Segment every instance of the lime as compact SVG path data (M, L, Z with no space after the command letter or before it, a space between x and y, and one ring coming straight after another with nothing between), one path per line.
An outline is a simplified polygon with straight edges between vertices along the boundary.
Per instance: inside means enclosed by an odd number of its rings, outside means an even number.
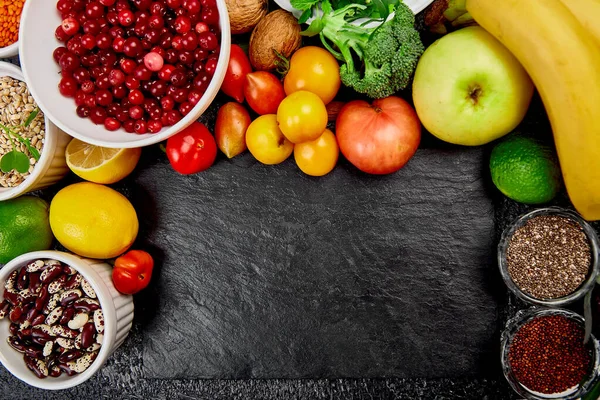
M111 188L98 184L87 182L82 182L65 187L56 194L50 205L50 224L53 232L59 242L65 247L76 254L86 257L104 259L116 257L126 251L132 244L137 236L139 224L135 209L126 197Z
M0 202L0 264L3 264L20 255L31 251L46 250L50 248L52 244L53 238L49 223L49 210L48 203L37 197L27 196Z
M490 170L493 182L504 195L518 202L529 204L540 204L552 200L562 186L561 173L556 155L553 148L544 144L533 138L523 135L513 134L501 142L493 149L490 160Z

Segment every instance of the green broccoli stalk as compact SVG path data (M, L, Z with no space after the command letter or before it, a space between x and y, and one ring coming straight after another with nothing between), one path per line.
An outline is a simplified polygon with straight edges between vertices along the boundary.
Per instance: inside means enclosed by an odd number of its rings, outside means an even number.
M340 68L340 78L345 85L372 98L383 98L393 94L409 85L418 61L424 50L419 34L414 28L415 18L411 10L404 3L399 3L392 18L375 27L365 27L372 22L381 22L381 18L369 18L361 25L350 24L347 20L367 7L359 4L350 4L333 12L328 0L324 0L321 4L323 15L315 19L303 34L309 36L319 35L324 46L339 60L343 63Z

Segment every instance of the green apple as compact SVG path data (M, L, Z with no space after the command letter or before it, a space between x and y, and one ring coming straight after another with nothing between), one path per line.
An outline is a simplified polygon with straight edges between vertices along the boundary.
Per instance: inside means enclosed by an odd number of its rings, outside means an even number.
M511 132L524 118L532 98L534 87L530 78L516 58L494 37L478 25L464 28L449 34L436 41L424 52L416 68L413 85L413 99L418 116L426 129L441 140L456 144L472 146L488 143Z

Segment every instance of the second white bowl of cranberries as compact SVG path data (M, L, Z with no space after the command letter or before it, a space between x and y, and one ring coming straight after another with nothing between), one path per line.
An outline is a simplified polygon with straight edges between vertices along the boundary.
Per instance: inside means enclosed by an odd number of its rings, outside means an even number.
M86 142L101 146L118 148L147 146L167 139L197 120L213 101L223 81L227 67L231 42L228 14L224 0L27 0L21 17L20 39L20 61L29 89L46 116L67 133Z

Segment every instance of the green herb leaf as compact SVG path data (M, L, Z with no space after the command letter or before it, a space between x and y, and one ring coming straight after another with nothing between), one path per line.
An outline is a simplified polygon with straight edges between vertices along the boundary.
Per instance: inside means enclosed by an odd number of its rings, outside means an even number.
M29 139L20 137L21 136L17 136L17 140L21 143L25 145L29 152L32 157L37 161L39 161L40 155L39 151L32 145Z
M327 15L331 13L332 11L332 6L329 0L325 0L321 3L321 7L324 15Z
M320 18L315 18L311 23L307 29L299 33L302 35L311 37L317 35L322 31L323 27L322 19Z
M39 113L39 109L35 108L30 114L24 123L24 126L27 127L30 125L38 114Z
M292 6L296 9L304 11L309 9L313 7L314 5L318 4L320 0L291 0L290 2Z
M20 173L24 173L28 172L30 163L29 162L29 158L24 154L15 150L13 150L3 155L0 159L0 170L5 173L7 173L14 169Z
M301 24L305 23L312 15L312 9L307 9L305 10L304 10L300 17L298 19L298 23Z

